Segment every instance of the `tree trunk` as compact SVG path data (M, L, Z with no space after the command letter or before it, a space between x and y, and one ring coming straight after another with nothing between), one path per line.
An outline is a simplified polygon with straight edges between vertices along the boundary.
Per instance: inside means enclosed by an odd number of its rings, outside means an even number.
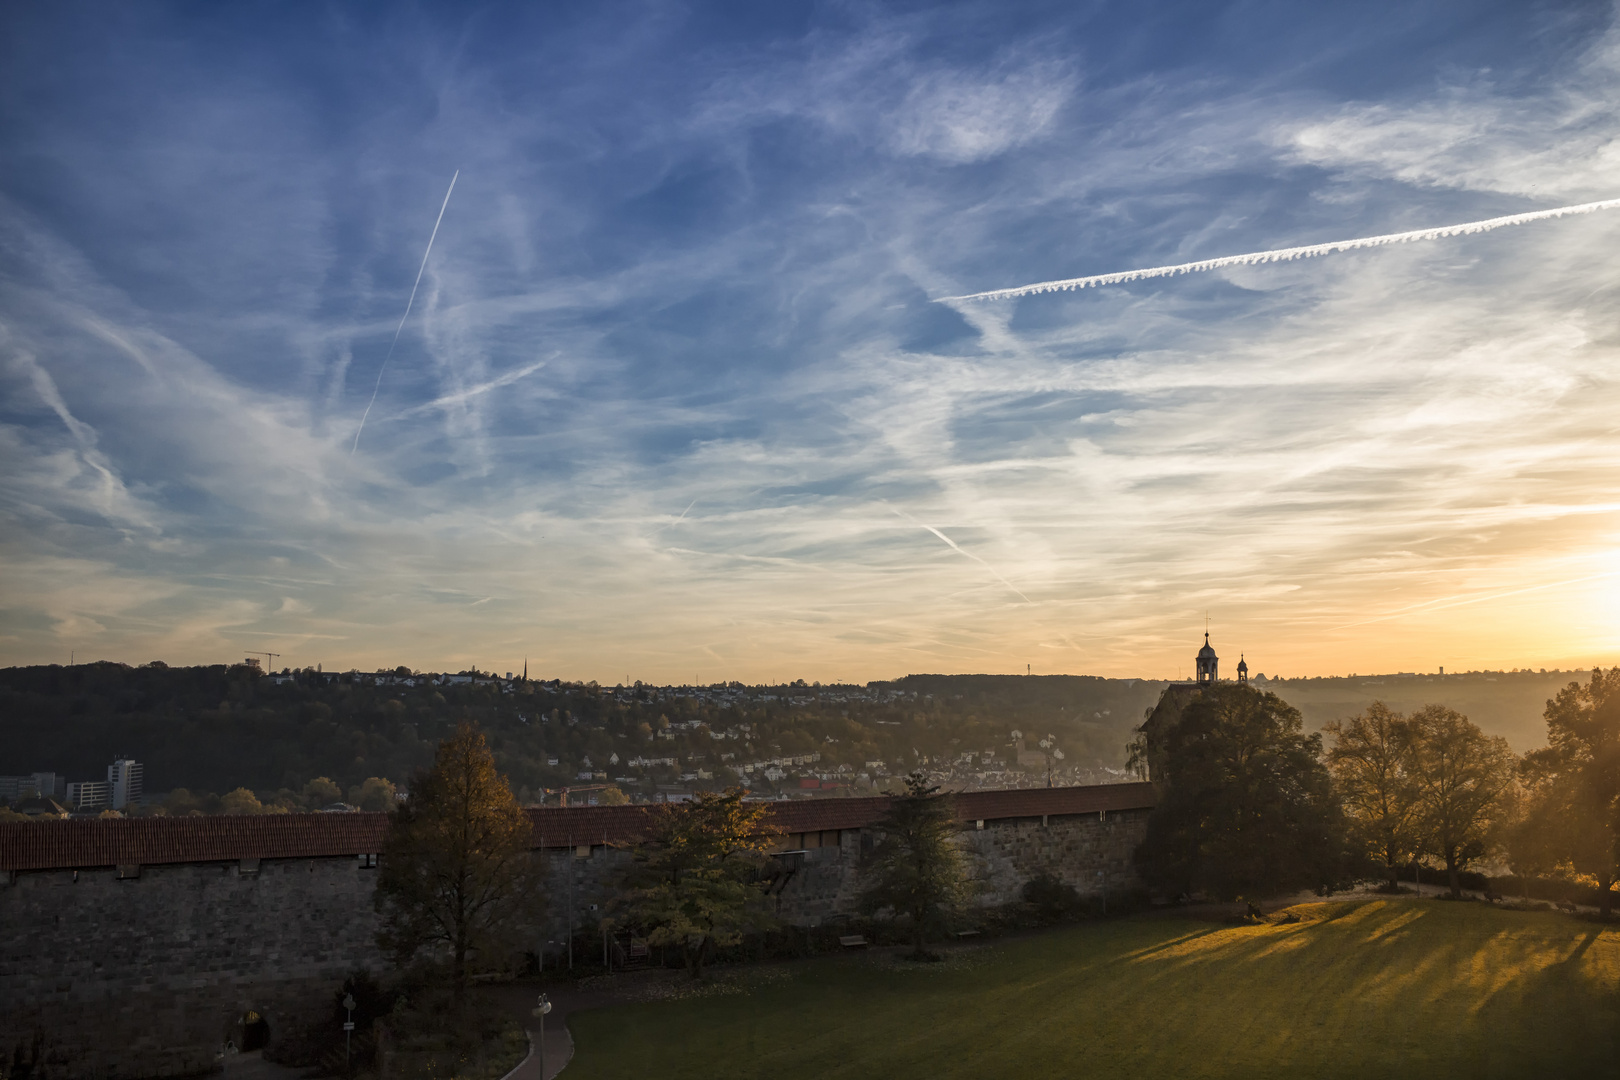
M1447 870L1450 892L1452 899L1460 899L1462 895L1458 868L1455 856L1448 853L1447 858Z
M458 1020L464 1015L466 983L466 958L467 948L464 943L458 942L454 950L452 972L454 1014Z
M701 979L709 938L706 934L705 936L701 937L695 949L688 943L684 949L688 972L692 979Z
M1599 878L1599 897L1598 901L1599 917L1606 920L1611 916L1613 894L1612 887L1614 883L1614 878Z

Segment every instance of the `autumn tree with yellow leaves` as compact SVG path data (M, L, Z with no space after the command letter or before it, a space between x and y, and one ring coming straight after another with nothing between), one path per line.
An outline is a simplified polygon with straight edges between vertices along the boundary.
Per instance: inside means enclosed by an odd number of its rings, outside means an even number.
M628 891L620 907L624 921L646 933L649 944L678 947L691 977L701 977L703 966L714 949L739 943L747 931L763 929L775 923L768 910L760 872L770 861L771 838L766 825L767 804L745 801L743 789L731 789L724 793L701 792L690 802L653 807L646 840L637 847L635 863L627 878Z
M498 961L516 948L537 921L541 906L541 866L531 849L532 821L514 797L504 777L497 773L483 734L474 724L464 723L438 746L433 767L412 779L407 800L393 812L382 854L375 904L382 919L377 941L403 965L419 958L447 963L456 1013L462 1012L471 963Z

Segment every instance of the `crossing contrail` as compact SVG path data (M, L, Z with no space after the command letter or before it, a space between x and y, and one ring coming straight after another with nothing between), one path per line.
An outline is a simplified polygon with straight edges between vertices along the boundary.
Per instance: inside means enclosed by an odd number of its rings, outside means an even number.
M1175 265L1124 271L1069 279L1055 280L958 296L938 298L935 302L946 303L965 301L998 300L1212 270L1231 266L1252 265L1314 257L1337 252L1492 231L1502 227L1567 216L1620 208L1620 199L1610 199L1441 227L1298 247L1222 257Z
M459 176L459 170L455 170L434 226L409 298L406 308L378 374L373 393L360 422L351 449L351 458L357 449L361 433L380 389L381 380L409 314L434 241L456 181Z
M1027 603L1033 602L995 569L991 564L972 552L965 550L940 530L917 520L916 518L885 502L891 511L903 519L931 533L959 554L963 555L981 564L1001 583Z

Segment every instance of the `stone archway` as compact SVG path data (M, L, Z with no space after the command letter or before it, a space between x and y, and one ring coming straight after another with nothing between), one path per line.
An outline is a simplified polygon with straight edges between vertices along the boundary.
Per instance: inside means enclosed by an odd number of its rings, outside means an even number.
M270 1037L270 1026L259 1011L249 1010L242 1015L238 1022L239 1036L237 1043L242 1053L261 1050L268 1044Z

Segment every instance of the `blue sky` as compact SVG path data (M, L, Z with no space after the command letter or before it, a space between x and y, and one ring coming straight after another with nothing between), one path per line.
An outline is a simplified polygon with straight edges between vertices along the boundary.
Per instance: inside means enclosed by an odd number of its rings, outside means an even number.
M264 648L283 665L518 668L597 680L870 679L918 671L1023 671L1172 676L1188 666L1207 612L1219 646L1274 674L1582 664L1620 660L1619 368L1620 210L1414 245L989 304L941 305L936 298L1001 286L1433 226L1620 196L1620 30L1603 4L317 5L12 4L0 32L0 664L95 658L219 663ZM451 177L460 170L409 318L382 369Z

